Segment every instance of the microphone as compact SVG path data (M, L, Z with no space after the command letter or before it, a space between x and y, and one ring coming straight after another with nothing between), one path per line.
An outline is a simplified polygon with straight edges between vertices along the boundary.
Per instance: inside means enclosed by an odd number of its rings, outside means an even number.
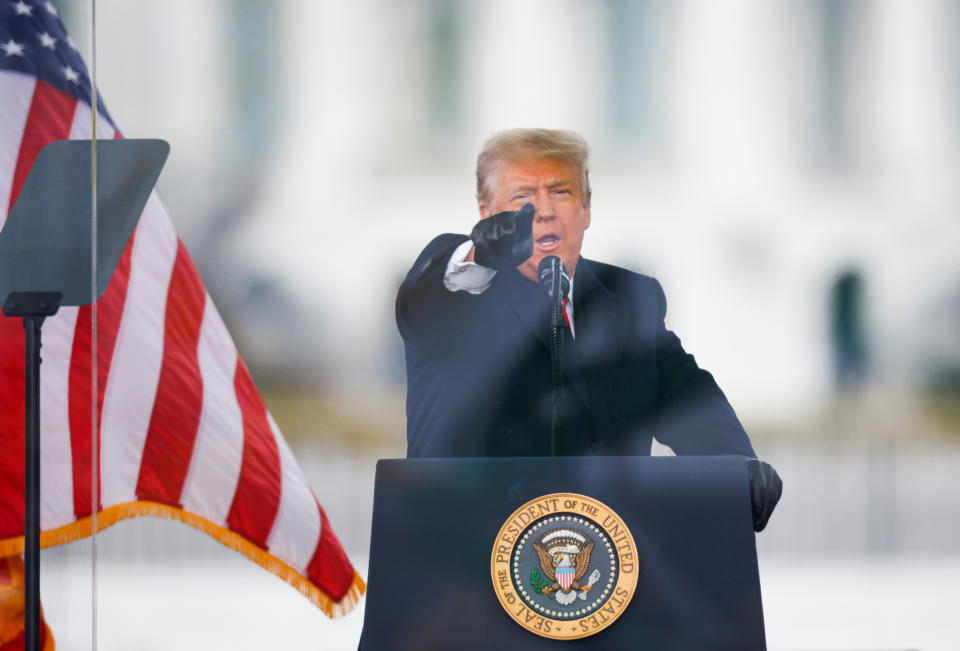
M565 266L560 258L556 256L547 256L540 261L538 268L538 275L539 283L541 287L550 299L554 299L559 292L560 302L568 296L570 289L570 278L566 271Z
M538 279L541 287L548 297L551 306L549 324L551 332L550 352L551 356L552 396L551 441L551 456L562 456L566 454L566 439L564 425L562 418L564 400L563 373L563 331L566 326L562 304L570 290L570 279L561 259L556 256L547 256L538 264Z

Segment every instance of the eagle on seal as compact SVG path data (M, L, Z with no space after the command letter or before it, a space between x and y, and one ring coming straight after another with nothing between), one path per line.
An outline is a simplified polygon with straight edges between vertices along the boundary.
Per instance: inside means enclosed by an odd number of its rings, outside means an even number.
M533 543L543 574L552 584L542 589L543 594L563 605L570 605L578 596L584 600L587 594L599 578L599 570L593 572L587 585L583 585L581 581L589 568L591 556L595 543L579 531L572 529L556 529L546 533L537 541Z

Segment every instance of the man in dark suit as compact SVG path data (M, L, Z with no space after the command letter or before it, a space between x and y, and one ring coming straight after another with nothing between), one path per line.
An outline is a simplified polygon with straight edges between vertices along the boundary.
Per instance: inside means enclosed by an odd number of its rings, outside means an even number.
M489 140L477 160L477 189L480 217L470 236L446 234L435 238L420 255L401 286L397 300L397 322L405 344L408 386L407 407L408 456L549 456L553 398L551 376L549 302L537 282L537 268L545 256L559 256L571 278L570 300L564 307L567 331L563 363L566 386L559 419L566 431L567 455L649 454L653 436L679 454L732 454L756 457L744 429L712 376L684 351L678 338L665 327L666 299L658 282L653 278L580 257L583 238L591 220L587 145L579 135L563 131L527 129L502 132ZM751 464L755 527L762 528L780 495L780 480L770 466L757 461Z

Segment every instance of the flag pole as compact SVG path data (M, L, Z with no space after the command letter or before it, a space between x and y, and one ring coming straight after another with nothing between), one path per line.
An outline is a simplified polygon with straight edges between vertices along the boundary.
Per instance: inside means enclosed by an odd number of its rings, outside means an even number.
M25 450L24 523L24 565L25 569L24 646L25 651L40 651L40 487L40 399L41 327L45 318L57 312L62 296L62 292L11 292L2 309L7 317L22 317L25 335Z

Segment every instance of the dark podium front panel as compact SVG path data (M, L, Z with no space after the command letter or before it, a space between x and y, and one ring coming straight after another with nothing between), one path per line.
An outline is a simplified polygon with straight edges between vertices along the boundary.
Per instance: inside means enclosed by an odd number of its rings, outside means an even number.
M557 458L417 459L379 461L377 469L369 576L362 650L578 649L684 651L765 651L763 617L746 467L743 457L563 457ZM500 605L491 580L491 555L498 532L514 511L530 500L552 493L578 493L603 503L620 516L634 537L638 565L636 592L616 622L593 636L572 640L552 640L523 630Z

